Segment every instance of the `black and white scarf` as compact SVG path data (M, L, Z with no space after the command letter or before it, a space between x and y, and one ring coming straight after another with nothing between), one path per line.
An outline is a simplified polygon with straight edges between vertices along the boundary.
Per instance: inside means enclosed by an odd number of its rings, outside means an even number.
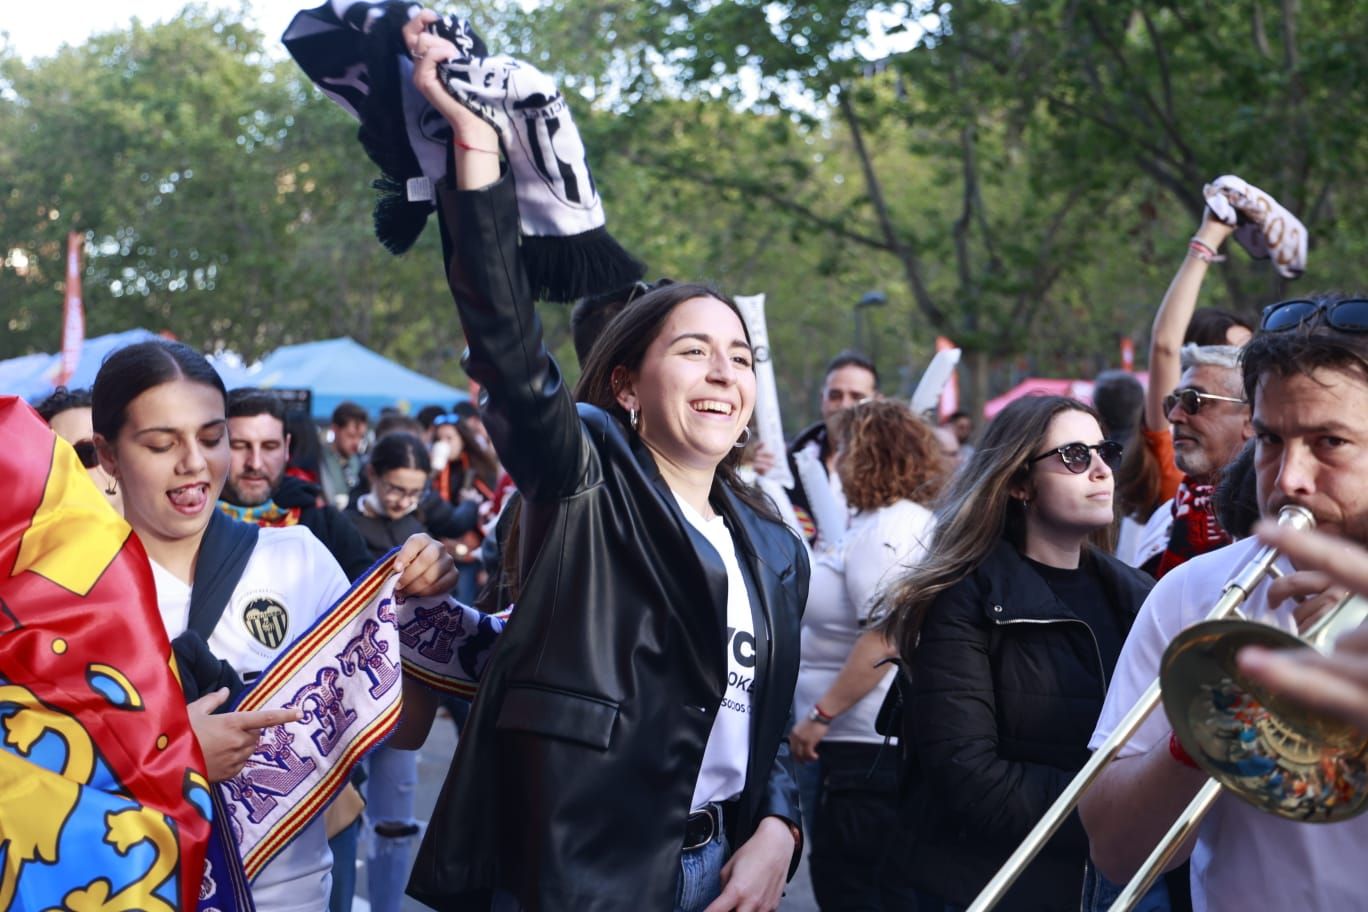
M525 263L534 294L550 300L565 301L630 285L645 269L606 232L604 213L579 134L565 100L550 78L531 65L505 55L490 55L482 39L465 20L451 14L428 28L457 46L458 56L438 66L448 92L496 127L517 189ZM392 253L403 253L417 240L434 208L434 185L447 177L451 132L445 120L412 85L413 64L402 41L402 26L423 7L405 0L334 0L296 15L282 38L287 50L316 86L360 122L358 138L383 175L374 185L382 193L375 210L376 235Z

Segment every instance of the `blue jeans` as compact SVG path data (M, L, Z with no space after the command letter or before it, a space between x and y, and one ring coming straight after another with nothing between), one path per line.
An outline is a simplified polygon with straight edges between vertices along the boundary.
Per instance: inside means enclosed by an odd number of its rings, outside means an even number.
M367 757L368 775L365 785L367 802L365 818L370 828L366 865L369 903L373 912L400 912L419 828L413 814L418 768L418 752L397 750L381 746Z
M701 912L719 896L722 890L720 874L730 854L726 833L717 833L711 841L698 848L682 852L679 876L677 886L674 912Z
M334 859L331 892L328 908L330 912L351 912L356 884L356 866L358 835L363 822L359 818L328 841Z
M1125 885L1115 885L1102 875L1092 864L1088 863L1086 868L1082 902L1081 907L1082 912L1103 912L1111 907ZM1155 882L1134 907L1135 912L1169 912L1170 900L1166 881L1161 877Z

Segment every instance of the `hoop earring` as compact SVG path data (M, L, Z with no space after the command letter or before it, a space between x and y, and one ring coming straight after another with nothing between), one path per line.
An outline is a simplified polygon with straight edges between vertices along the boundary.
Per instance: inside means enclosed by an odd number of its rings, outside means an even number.
M629 423L631 428L634 432L637 431L639 422L639 411L636 409L629 409Z
M742 449L747 446L751 439L751 430L748 426L743 428L744 436L735 443L733 444L733 448Z

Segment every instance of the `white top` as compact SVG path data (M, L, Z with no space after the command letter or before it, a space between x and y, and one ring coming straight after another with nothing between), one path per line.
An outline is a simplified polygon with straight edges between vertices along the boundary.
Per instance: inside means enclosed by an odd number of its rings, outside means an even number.
M1196 912L1244 912L1255 909L1301 910L1362 909L1368 902L1360 866L1368 839L1368 815L1330 825L1292 822L1254 808L1233 795L1223 795L1203 821L1191 860L1192 901ZM1148 596L1124 646L1090 748L1097 749L1156 676L1164 649L1178 632L1206 618L1226 583L1260 547L1256 539L1247 539L1190 560L1164 576ZM1290 601L1271 610L1266 600L1266 582L1255 589L1243 609L1248 617L1290 632L1295 631ZM1171 727L1162 710L1156 710L1119 753L1123 757L1144 753L1169 738ZM1292 566L1283 559L1279 567L1287 572Z
M676 495L676 501L686 519L716 549L727 570L727 686L707 742L691 805L691 810L698 810L710 803L728 801L738 796L744 787L749 757L752 691L756 662L757 646L748 592L738 563L733 538L721 515L707 520Z
M832 550L815 554L802 629L800 670L795 691L794 717L805 718L837 677L885 587L924 554L934 518L929 509L905 499L877 510L855 514L849 529ZM891 663L879 684L855 705L835 718L823 740L883 743L873 727L877 714L894 677L895 669Z
M242 676L253 678L347 591L349 583L335 559L306 527L261 528L258 541L231 599L207 643L214 654L231 665ZM252 896L259 912L320 912L327 907L330 892L332 860L321 813L262 870L252 885ZM169 639L181 634L187 627L191 588L153 560L152 567L160 611Z
M1173 501L1172 497L1157 508L1143 527L1135 541L1129 559L1118 557L1133 567L1140 567L1167 549L1173 524Z

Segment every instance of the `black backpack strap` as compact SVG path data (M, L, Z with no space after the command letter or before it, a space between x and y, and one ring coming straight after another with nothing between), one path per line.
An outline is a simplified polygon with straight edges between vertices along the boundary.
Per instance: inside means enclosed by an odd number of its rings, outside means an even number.
M200 548L192 588L187 629L192 630L207 643L226 608L256 545L260 531L257 526L233 519L214 508Z

